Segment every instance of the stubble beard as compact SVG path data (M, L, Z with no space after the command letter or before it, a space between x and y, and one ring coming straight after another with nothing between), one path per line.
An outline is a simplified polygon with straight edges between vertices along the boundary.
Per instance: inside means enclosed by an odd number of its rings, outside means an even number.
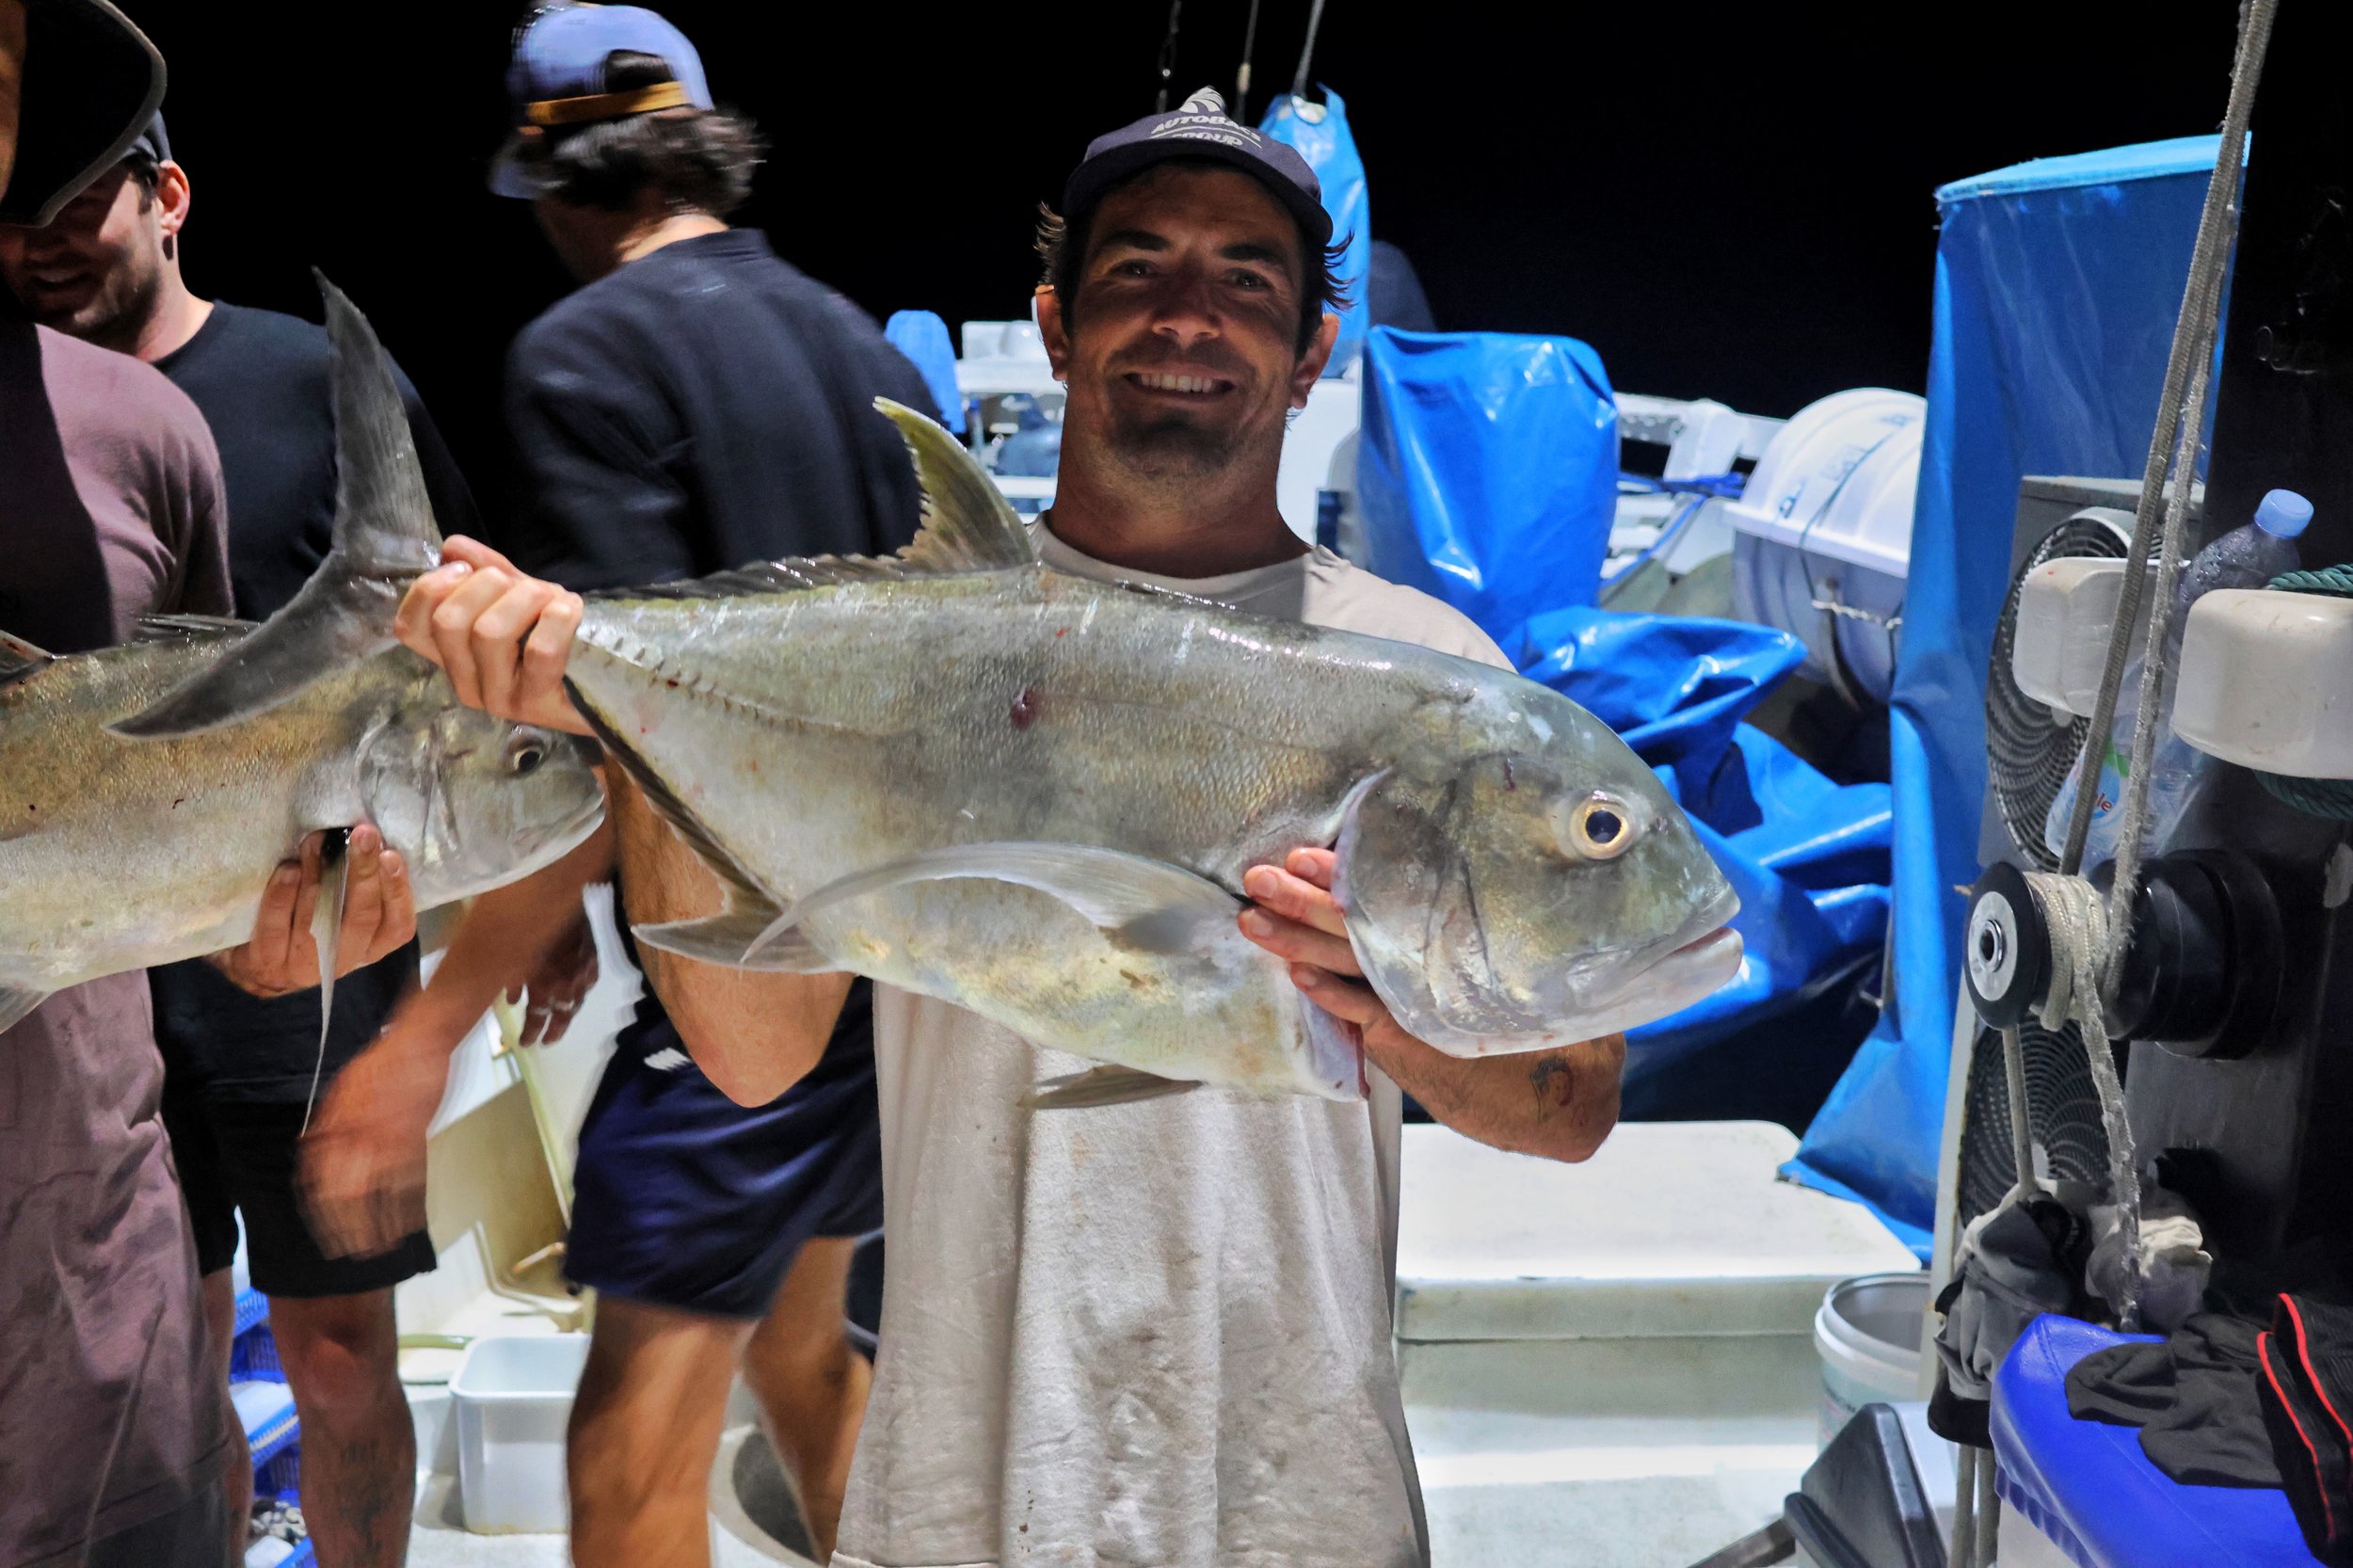
M126 353L135 350L141 331L152 313L160 291L161 268L125 265L111 272L93 294L75 307L42 313L42 324L87 342Z
M1182 417L1165 417L1145 421L1116 421L1108 435L1107 446L1122 464L1139 476L1162 485L1205 480L1225 472L1232 464L1240 444L1235 431L1205 425Z

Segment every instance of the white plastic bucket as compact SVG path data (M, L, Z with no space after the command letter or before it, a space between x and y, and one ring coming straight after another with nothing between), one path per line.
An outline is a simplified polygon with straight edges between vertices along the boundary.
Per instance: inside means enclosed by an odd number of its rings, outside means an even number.
M565 1438L569 1413L587 1353L587 1335L483 1336L472 1343L448 1385L456 1427L462 1516L467 1529L477 1533L559 1532L568 1528Z
M1929 1278L1924 1272L1865 1275L1837 1283L1829 1289L1815 1319L1815 1339L1822 1368L1822 1394L1818 1412L1817 1441L1825 1446L1866 1403L1909 1401L1918 1399L1925 1314L1929 1304Z

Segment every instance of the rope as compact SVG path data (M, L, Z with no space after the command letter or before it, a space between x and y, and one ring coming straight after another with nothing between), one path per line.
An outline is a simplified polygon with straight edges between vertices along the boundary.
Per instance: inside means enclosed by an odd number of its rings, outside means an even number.
M2007 1094L2010 1116L2015 1176L2012 1196L2035 1192L2041 1186L2036 1175L2032 1148L2032 1132L2022 1043L2018 1030L2014 1027L2001 1030Z
M1311 60L1320 27L1324 7L1324 0L1313 0L1305 35L1291 90L1294 98L1305 98L1307 90Z
M2272 795L2297 811L2324 820L2353 821L2353 780L2308 778L2257 771L2256 776ZM2353 599L2353 564L2281 574L2267 584L2274 590Z
M2235 199L2252 104L2277 8L2277 0L2247 0L2217 154L2205 197L2136 512L2134 535L2100 689L2087 734L2084 766L2088 780L2097 776L2098 760L2107 744L2152 552L2156 546L2168 458L2185 449L2194 455L2202 419L2202 385L2208 370L2236 219ZM2128 909L2137 874L2139 818L2130 805L2145 801L2147 769L2137 766L2128 782L2122 842L2132 845L2129 863L2120 855L2117 907ZM2061 870L2072 874L2080 868L2097 790L2079 789L2061 856ZM2182 473L2175 511L2165 519L2168 547L2162 589L2169 593L2189 478ZM2199 420L2190 421L2185 443L2178 441L2194 373L2200 381ZM2163 616L2151 616L2150 653L2161 656ZM2147 702L2139 714L2139 730L2148 730L2153 754L2154 702Z
M2057 1030L2073 1018L2078 1028L2107 1136L2112 1196L2118 1209L2122 1259L2120 1297L2115 1303L2121 1331L2137 1332L2140 1275L2139 1238L2140 1194L2137 1156L2103 1004L2103 972L2113 952L2128 944L2109 939L2112 929L2121 936L2130 926L2111 926L2110 914L2093 885L2079 877L2030 872L2024 876L2045 919L2052 962L2049 991L2040 1009L2045 1027Z

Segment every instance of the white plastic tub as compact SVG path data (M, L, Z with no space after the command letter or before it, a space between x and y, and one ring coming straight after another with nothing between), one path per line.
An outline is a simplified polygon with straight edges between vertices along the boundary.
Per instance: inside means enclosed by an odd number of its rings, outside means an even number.
M472 1342L448 1386L456 1427L462 1518L468 1530L479 1533L560 1532L568 1526L565 1458L566 1428L587 1352L587 1335L484 1336Z
M1875 1402L1898 1403L1918 1400L1925 1319L1929 1298L1929 1280L1925 1272L1866 1275L1839 1282L1829 1289L1815 1319L1815 1339L1821 1365L1822 1390L1817 1436L1825 1446L1863 1406Z

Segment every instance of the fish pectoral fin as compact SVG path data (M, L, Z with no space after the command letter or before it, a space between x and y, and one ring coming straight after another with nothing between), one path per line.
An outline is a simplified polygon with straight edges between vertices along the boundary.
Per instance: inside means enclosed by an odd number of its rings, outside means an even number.
M632 927L632 936L639 944L689 958L733 968L768 972L813 974L839 971L842 964L815 948L798 929L773 930L780 912L774 904L740 901L720 914L704 918Z
M411 429L390 360L365 318L339 290L314 272L326 302L336 442L337 493L330 551L309 581L276 615L142 712L106 727L115 733L135 738L169 738L216 728L274 709L312 683L394 646L393 618L408 581L438 565L440 545Z
M1309 1066L1321 1087L1330 1090L1329 1097L1358 1100L1369 1096L1369 1088L1360 1031L1301 992L1299 1000L1302 1028Z
M0 1032L4 1032L26 1016L52 994L47 991L18 987L0 986Z
M314 1071L305 1107L302 1130L306 1131L315 1104L331 1024L334 989L339 968L339 937L345 910L348 883L348 829L328 833L322 845L321 880L312 920L312 933L318 958L320 980L320 1026Z
M922 882L967 879L995 880L1032 888L1061 900L1123 944L1144 952L1171 954L1195 951L1214 928L1233 921L1241 902L1220 886L1182 867L1126 852L1056 842L999 841L927 850L841 879L807 896L779 917L780 929L797 924L825 906L888 888Z
M1131 1067L1108 1064L1076 1074L1042 1080L1018 1102L1022 1108L1034 1111L1082 1109L1122 1104L1184 1093L1203 1086L1198 1081L1175 1080Z

